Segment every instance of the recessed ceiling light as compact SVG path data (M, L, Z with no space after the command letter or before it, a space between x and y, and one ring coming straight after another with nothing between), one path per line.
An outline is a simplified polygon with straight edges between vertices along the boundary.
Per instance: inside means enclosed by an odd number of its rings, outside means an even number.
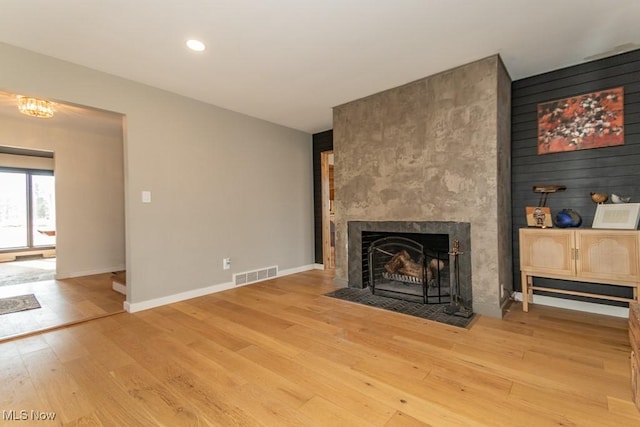
M201 52L199 51L204 51L206 47L204 43L198 40L192 39L191 39L186 42L186 44L190 50Z

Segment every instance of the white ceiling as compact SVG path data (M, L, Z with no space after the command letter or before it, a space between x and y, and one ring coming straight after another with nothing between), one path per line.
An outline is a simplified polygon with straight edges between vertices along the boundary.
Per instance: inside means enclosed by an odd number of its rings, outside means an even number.
M580 63L586 59L640 47L640 0L204 0L2 0L0 8L0 41L143 83L262 119L312 133L332 128L332 107L497 53L501 55L513 80ZM201 53L189 52L184 45L188 38L197 38L207 43L208 49Z

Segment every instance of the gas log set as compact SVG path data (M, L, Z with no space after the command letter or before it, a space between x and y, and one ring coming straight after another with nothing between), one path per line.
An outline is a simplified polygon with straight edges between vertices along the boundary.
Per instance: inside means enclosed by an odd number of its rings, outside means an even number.
M426 281L429 286L433 287L438 285L436 278L439 276L439 272L443 270L445 265L443 261L432 257L425 269L422 264L414 261L406 250L403 249L392 256L391 260L383 266L386 271L385 278L399 281L419 284L423 282L426 269Z

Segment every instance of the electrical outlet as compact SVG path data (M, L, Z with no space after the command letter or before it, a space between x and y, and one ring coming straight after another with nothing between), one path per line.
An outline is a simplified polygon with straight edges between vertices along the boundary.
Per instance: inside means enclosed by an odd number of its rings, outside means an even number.
M223 258L223 269L226 270L230 269L231 262L230 258Z

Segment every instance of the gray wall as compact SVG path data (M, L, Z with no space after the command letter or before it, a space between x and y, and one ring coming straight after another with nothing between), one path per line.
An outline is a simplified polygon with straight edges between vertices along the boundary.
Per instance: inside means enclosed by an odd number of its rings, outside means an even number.
M347 222L352 220L369 221L458 221L471 223L473 303L475 312L501 318L500 285L511 286L510 224L507 219L510 204L509 177L509 123L498 125L498 120L505 120L509 110L508 95L511 83L498 56L485 59L334 108L334 135L336 206L336 280L347 282Z
M0 43L0 89L10 92L34 95L126 114L124 148L127 287L127 301L133 304L161 298L231 281L233 273L279 264L280 270L299 268L313 264L313 232L311 135L239 114L140 84ZM142 190L152 191L152 204L141 204ZM222 257L232 257L232 270L222 270Z
M75 129L53 127L39 119L24 117L13 118L0 116L0 144L22 148L54 152L54 159L31 158L40 164L53 163L56 182L56 255L57 279L122 270L125 266L124 194L123 147L122 134L97 134Z

